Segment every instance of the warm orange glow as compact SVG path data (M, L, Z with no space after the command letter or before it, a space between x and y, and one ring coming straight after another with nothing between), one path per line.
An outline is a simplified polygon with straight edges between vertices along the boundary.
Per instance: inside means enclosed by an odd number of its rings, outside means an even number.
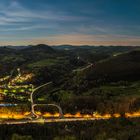
M25 118L25 115L23 114L17 114L11 113L13 114L0 114L0 118L3 119L18 119L16 120L21 119Z
M45 117L49 117L47 118L52 117L59 117L59 113L52 114L50 113L46 113L42 116Z
M63 116L67 118L72 118L74 116L72 114L68 113Z
M116 113L117 114L110 115L112 114L104 114L102 115L98 113L88 114L82 114L79 112L78 112L74 114L69 113L65 114L64 113L64 118L83 118L87 119L85 118L89 119L87 118L103 119L110 119L112 117L118 118L122 116L121 115ZM0 116L1 119L15 119L20 120L18 119L23 119L27 118L28 115L29 117L30 112L20 113L13 112L10 112L6 113L1 113ZM58 118L60 116L59 113L54 113L54 114L47 112L42 114L41 112L37 112L35 113L39 116L43 116L45 118ZM130 118L140 117L140 112L135 112L131 113L125 113L125 117Z
M136 117L140 117L140 112L134 112L132 113L125 113L125 116L131 118Z
M81 112L77 112L74 116L76 118L82 117L83 116L79 113Z
M112 114L114 115L108 114L104 114L102 115L98 113L88 114L82 114L79 112L78 112L74 114L69 113L65 114L64 115L65 118L90 118L105 119L110 119L112 117L118 118L122 116L118 113ZM140 112L135 112L131 113L125 113L125 117L129 118L140 117ZM59 117L59 113L52 114L50 113L44 113L44 115L42 116L47 117Z
M121 115L116 113L117 114L113 114L114 117L117 118L121 117Z

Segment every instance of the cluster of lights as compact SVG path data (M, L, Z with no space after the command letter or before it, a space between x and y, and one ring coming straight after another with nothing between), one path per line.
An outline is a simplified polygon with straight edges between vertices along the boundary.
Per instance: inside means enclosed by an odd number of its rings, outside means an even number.
M16 83L20 83L20 84L28 81L32 79L34 75L32 73L30 74L25 74L21 76L22 75L18 75L10 81L10 85L15 85Z
M28 85L26 84L30 82L29 81L33 78L34 74L30 73L26 74L21 74L20 69L17 69L18 73L16 77L11 76L13 75L9 76L6 76L0 79L1 86L0 84L1 101L2 99L3 101L4 96L7 97L8 97L20 100L27 100L27 99L26 95L31 93L33 89L33 85L29 84ZM18 94L19 94L19 96L15 95ZM6 83L7 81L7 85Z
M32 85L24 85L23 83L27 82L32 79L34 75L31 73L29 74L19 75L12 79L10 81L7 85L1 85L0 89L0 93L2 93L6 95L8 93L14 93L12 94L17 93L28 93L32 91ZM2 80L2 82L8 79L10 76L6 76L6 77L0 79L0 83ZM17 83L19 83L22 85L17 85Z
M0 78L0 82L4 82L4 81L9 79L10 77L11 76L6 76L2 78Z

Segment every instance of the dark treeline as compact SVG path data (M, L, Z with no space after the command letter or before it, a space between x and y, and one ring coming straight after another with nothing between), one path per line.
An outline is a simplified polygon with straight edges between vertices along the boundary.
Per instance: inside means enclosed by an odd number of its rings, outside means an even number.
M119 119L103 120L91 122L77 122L61 123L41 124L37 124L17 125L1 125L0 128L0 140L47 140L45 139L52 140L111 140L139 140L140 138L140 119L128 119L123 118Z

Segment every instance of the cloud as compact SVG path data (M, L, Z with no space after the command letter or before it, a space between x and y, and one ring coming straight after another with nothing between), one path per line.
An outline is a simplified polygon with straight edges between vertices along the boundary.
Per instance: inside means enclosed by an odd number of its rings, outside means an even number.
M50 28L48 29L53 28L53 26L49 26L45 25L47 26L43 25L34 25L32 26L26 26L14 28L4 28L0 29L1 32L5 32L14 31L27 31L35 29L46 29Z
M121 20L110 21L115 17L103 17L102 14L107 12L105 11L102 12L102 8L93 8L93 5L83 1L80 4L74 1L72 3L70 0L68 4L64 3L55 4L53 1L51 7L48 3L49 0L44 4L44 8L37 6L36 8L31 6L27 6L28 1L26 4L20 0L8 0L8 6L2 2L0 6L0 35L6 36L0 39L3 44L28 44L46 43L47 44L63 44L82 45L86 44L91 45L111 45L115 44L122 45L133 45L140 44L140 29L137 24L134 26L130 24L122 24ZM45 0L39 2L41 6ZM51 8L53 4L55 8ZM77 3L76 7L72 7L76 4ZM138 36L132 36L132 34L136 35ZM69 3L71 6L69 7ZM97 15L102 15L100 16Z
M69 28L71 28L71 24L68 28L67 29L64 26L63 28L61 23L67 23L69 24L75 22L82 22L87 17L68 15L64 12L59 12L53 11L49 8L47 9L43 9L37 10L25 7L20 3L19 2L19 1L14 0L10 2L8 6L6 5L1 5L0 8L0 34L7 34L8 32L12 34L12 33L17 34L17 39L18 37L17 31L18 32L26 31L28 37L32 37L32 35L31 31L35 32L36 31L39 29L43 29L46 30L46 34L48 33L47 30L48 29L52 31L52 32L59 31L61 32L65 30L65 29L67 30ZM37 32L37 34L41 34L41 32Z
M45 21L49 20L62 21L70 21L75 20L75 21L79 20L83 20L87 17L78 17L70 15L64 15L64 13L60 12L62 13L58 12L49 10L38 10L40 11L28 9L24 7L17 2L18 1L14 1L10 3L8 7L4 6L1 8L0 13L4 16L0 16L1 18L5 18L5 23L8 22L9 24L10 20L12 22L25 22L29 21L27 22L42 20L47 20Z

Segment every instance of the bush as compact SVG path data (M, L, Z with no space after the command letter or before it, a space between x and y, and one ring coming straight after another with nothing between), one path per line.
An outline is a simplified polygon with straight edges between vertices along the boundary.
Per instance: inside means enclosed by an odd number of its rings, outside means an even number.
M13 134L12 137L12 139L10 140L33 140L32 137L33 136L21 136L17 134Z

